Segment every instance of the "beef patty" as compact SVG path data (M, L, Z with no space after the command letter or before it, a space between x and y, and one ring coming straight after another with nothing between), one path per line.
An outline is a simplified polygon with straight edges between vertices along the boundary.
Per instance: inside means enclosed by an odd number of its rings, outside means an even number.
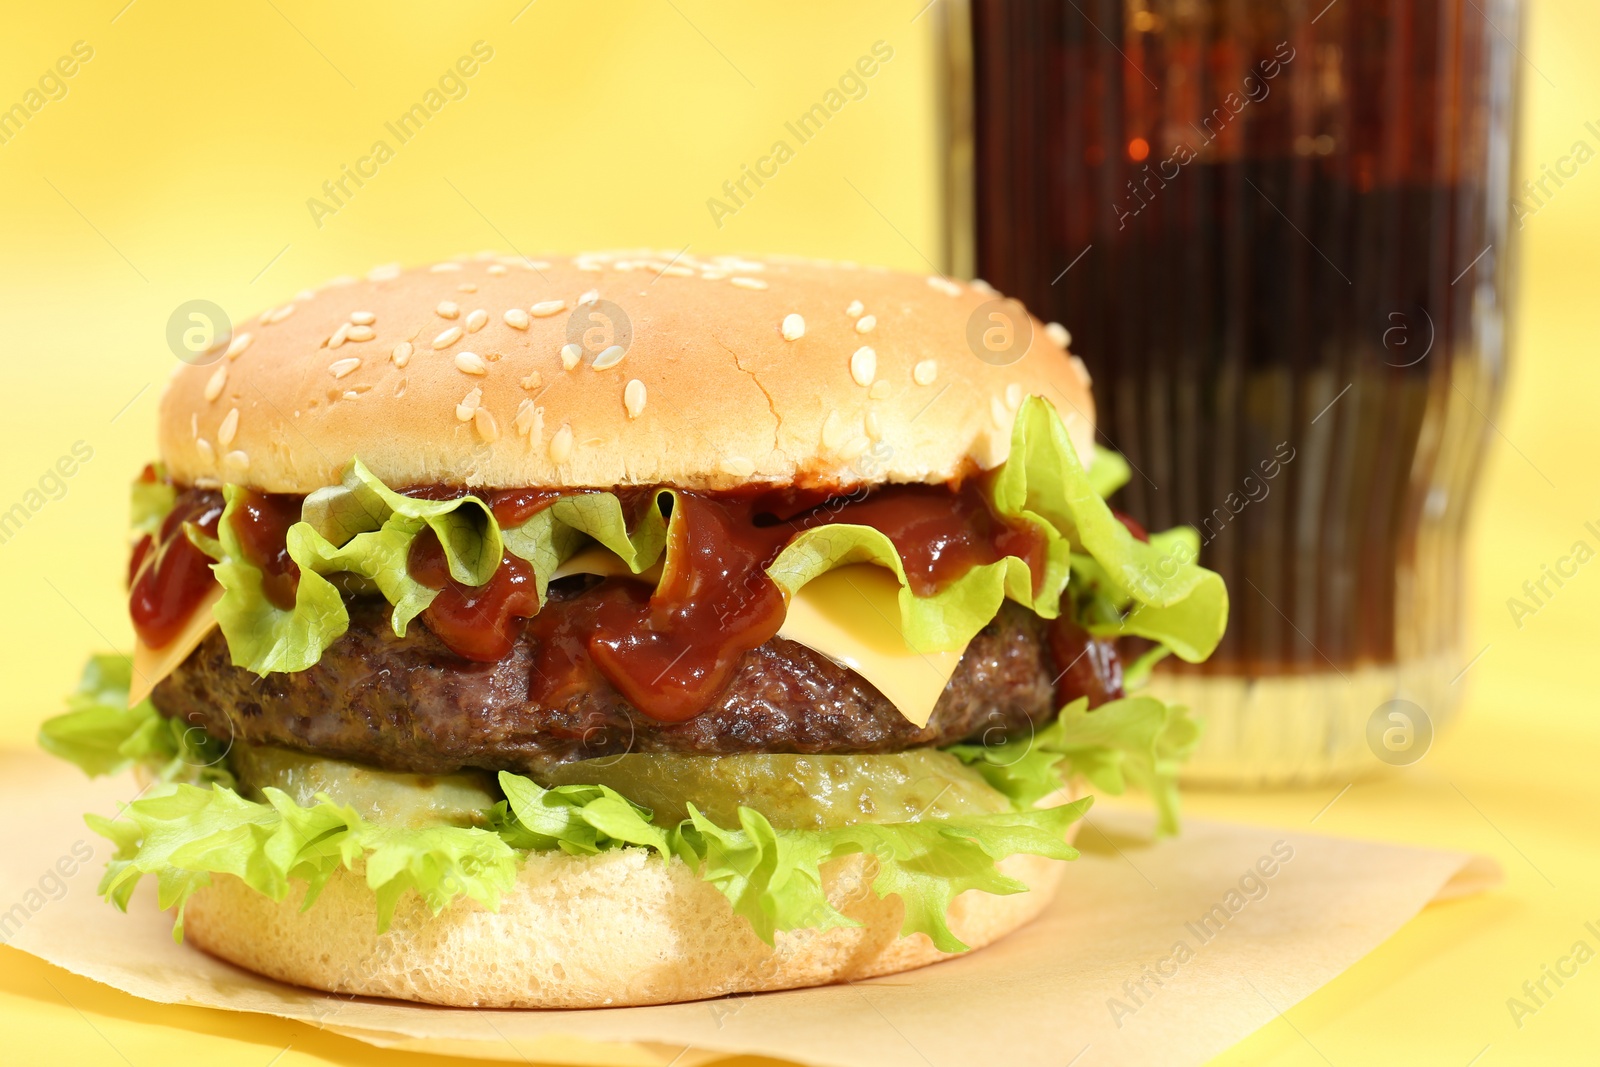
M911 724L869 681L803 645L778 637L745 654L731 683L704 713L681 723L664 723L645 716L604 683L557 706L539 707L529 697L530 640L524 632L510 655L494 663L470 662L449 651L419 620L402 639L388 625L388 605L379 597L353 597L349 630L308 670L259 676L233 665L224 637L216 630L152 694L160 712L201 727L218 740L280 746L392 770L437 774L469 767L537 774L542 766L627 752L725 753L877 753L1023 733L1052 717L1058 706L1051 684L1056 672L1040 618L1010 601L970 644L924 729Z

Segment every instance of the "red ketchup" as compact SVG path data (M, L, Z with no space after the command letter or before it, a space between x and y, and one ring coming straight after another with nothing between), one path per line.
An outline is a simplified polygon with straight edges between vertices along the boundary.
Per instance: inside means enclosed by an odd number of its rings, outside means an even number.
M482 586L467 585L452 578L443 548L431 528L425 528L413 541L408 557L408 573L419 583L439 593L421 615L424 622L450 650L465 658L482 662L496 662L511 653L520 629L516 620L529 618L540 611L532 565L506 552L490 580Z
M184 523L191 522L213 537L224 507L221 494L213 492L182 493L154 536L146 535L135 548L130 564L129 610L137 636L147 647L160 648L174 640L215 583L209 566L213 561L190 542L184 531Z

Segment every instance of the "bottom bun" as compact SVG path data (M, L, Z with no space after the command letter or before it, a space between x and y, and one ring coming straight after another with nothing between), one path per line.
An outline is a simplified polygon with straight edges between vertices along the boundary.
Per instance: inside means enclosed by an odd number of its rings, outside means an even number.
M376 934L376 899L359 872L341 871L330 880L312 909L302 912L296 895L277 903L231 876L218 876L189 900L184 921L186 938L215 956L279 980L336 993L368 995L459 1007L579 1008L670 1003L742 993L820 985L901 972L949 958L923 934L899 937L904 910L899 897L878 898L870 887L877 861L861 854L843 857L823 867L823 885L831 904L862 926L778 932L774 947L762 942L717 889L697 877L681 859L664 860L645 849L628 848L587 856L530 854L496 912L464 899L434 917L414 893L399 902L390 930ZM1000 871L1029 885L1029 892L1000 896L973 890L957 895L948 912L949 927L973 950L993 942L1034 919L1052 901L1064 862L1017 854L998 863Z

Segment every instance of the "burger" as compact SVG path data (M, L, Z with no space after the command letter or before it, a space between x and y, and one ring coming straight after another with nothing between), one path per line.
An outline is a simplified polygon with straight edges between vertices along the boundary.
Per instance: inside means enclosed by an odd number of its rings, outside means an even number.
M1218 576L1195 566L1193 531L1150 534L1106 504L1128 466L1095 446L1090 381L1063 328L1043 325L981 283L808 261L622 252L537 260L483 255L405 271L391 266L304 292L175 370L160 406L158 458L134 482L129 597L135 652L93 659L67 712L42 727L42 745L97 775L137 768L144 788L113 817L86 817L116 847L100 891L123 909L148 875L180 938L252 971L316 989L460 1006L560 1008L661 1003L893 974L983 946L1024 925L1050 903L1090 791L1148 790L1166 830L1174 826L1174 771L1197 737L1187 712L1134 692L1162 655L1202 660L1220 639L1228 601Z

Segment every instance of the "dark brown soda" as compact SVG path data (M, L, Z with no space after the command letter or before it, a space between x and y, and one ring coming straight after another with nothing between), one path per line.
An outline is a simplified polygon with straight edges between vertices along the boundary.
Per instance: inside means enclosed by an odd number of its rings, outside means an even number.
M1505 0L1249 2L973 0L977 273L1045 319L1063 322L1093 375L1104 444L1123 453L1136 471L1117 503L1153 529L1188 523L1202 532L1202 562L1224 575L1232 595L1232 622L1206 672L1257 675L1314 672L1437 654L1459 643L1461 530L1503 378L1512 95L1518 6Z

